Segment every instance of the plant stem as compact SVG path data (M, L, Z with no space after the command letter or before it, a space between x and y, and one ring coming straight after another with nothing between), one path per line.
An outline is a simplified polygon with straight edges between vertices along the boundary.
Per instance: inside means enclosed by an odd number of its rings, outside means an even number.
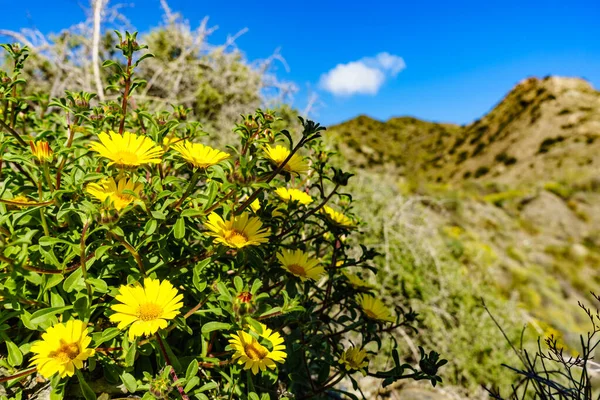
M121 243L132 255L134 258L140 270L145 277L147 274L143 264L143 262L140 255L139 254L132 245L129 244L126 240L121 238L117 235L113 233L112 232L111 236Z
M165 360L166 364L171 367L170 373L174 383L180 378L178 378L170 360L167 352L161 337L158 332L155 335L157 340L162 354ZM189 396L185 393L184 389L181 385L177 385L177 390L178 388L179 393L183 400L189 400Z
M180 206L190 194L195 187L199 179L201 172L199 169L194 172L187 188L183 195L180 199L174 206L174 208L176 208Z
M47 163L45 161L43 164L43 169L44 175L49 187L49 189L52 195L54 192L54 188L50 175L49 167Z
M18 132L4 122L5 121L0 120L0 127L1 127L7 130L10 134L14 136L21 145L26 147L27 143L23 140Z
M88 303L90 307L92 303L92 289L87 279L86 252L85 236L89 226L89 222L86 222L84 225L80 242L80 263L84 280L88 294Z
M67 123L67 127L68 135L67 142L65 146L70 149L74 139L74 133L73 126L70 122L69 112L66 116ZM56 182L56 189L59 190L61 185L61 181L62 171L66 162L66 157L64 154L57 169ZM77 118L75 122L76 125L79 121Z
M43 208L39 208L41 222L44 232L45 236L50 236L49 230L47 224L45 216L45 213ZM42 187L41 180L38 180L37 184L38 188L39 201L42 202L43 198L43 192Z
M33 368L29 369L10 376L8 376L0 377L0 383L5 382L22 377L29 375L35 372L37 368Z
M132 56L131 54L128 56L126 74L125 87L123 95L122 106L122 115L119 127L119 134L123 135L127 110L128 98L131 82L132 70L131 72Z

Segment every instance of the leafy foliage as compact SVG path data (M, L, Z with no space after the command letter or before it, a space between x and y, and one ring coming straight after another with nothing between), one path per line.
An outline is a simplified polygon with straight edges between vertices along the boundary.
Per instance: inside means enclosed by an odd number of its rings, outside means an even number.
M24 369L33 354L70 369L47 373L53 398L94 398L101 393L116 394L125 391L142 395L144 399L189 398L317 398L342 390L335 385L346 377L360 393L354 374L358 370L387 384L403 379L428 380L434 385L441 381L437 370L446 363L435 351L423 351L414 363L402 361L395 345L390 351L392 367L382 371L342 355L350 348L367 349L368 358L385 355L382 344L389 341L395 328L413 329L416 313L397 307L390 322L359 302L359 296L373 289L354 285L344 272L371 270L377 253L366 246L353 245L359 225L351 195L341 192L353 175L331 166L331 154L319 140L325 128L314 122L300 118L300 133L277 128L281 123L273 112L259 110L236 125L239 145L227 147L227 160L204 146L187 147L191 155L175 144L194 142L207 135L199 123L192 120L190 108L178 105L171 111L148 111L143 101L133 101L148 82L133 73L154 58L132 33L118 34L117 48L126 62L108 60L103 64L110 73L109 99L103 102L86 91L67 91L63 97L26 96L28 83L21 76L30 49L16 45L3 46L13 60L13 70L0 83L1 102L0 265L0 364L7 393L2 398L22 398L38 388L31 377L37 368ZM285 250L299 250L324 267L324 276L308 279L303 265L293 264L282 269L280 254ZM316 199L306 205L277 197L276 187L296 187ZM74 320L83 321L85 333L61 337L54 329ZM287 148L287 157L278 163L267 157L264 146L278 142ZM285 168L294 157L310 162L310 172L305 176ZM190 156L206 158L201 168ZM79 386L74 385L69 376L78 376ZM87 345L86 358L76 362ZM37 360L38 371L47 371ZM329 206L335 213L323 212Z

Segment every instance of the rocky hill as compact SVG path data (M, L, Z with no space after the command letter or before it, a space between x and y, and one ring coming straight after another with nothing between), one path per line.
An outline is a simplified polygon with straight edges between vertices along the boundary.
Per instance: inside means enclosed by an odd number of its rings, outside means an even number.
M522 81L484 117L466 126L428 122L409 117L393 118L383 123L364 115L328 129L329 137L357 174L351 189L365 209L356 210L364 219L364 238L385 254L379 266L386 273L379 283L389 303L411 298L410 306L423 315L423 328L430 336L415 344L437 349L452 361L444 375L445 382L455 387L458 398L487 398L486 394L475 395L480 385L507 385L512 377L499 364L513 364L512 353L498 329L481 309L482 298L518 343L522 326L529 327L525 345L535 346L537 336L555 335L573 353L578 348L579 334L589 329L589 322L578 306L578 301L594 307L590 291L600 292L600 94L581 79L550 77Z
M548 77L543 79L529 78L520 83L484 117L466 126L428 122L409 117L393 118L383 123L366 116L361 116L330 128L332 135L339 144L340 151L357 166L373 168L396 166L401 174L414 175L438 182L454 182L466 179L492 179L498 182L534 182L540 180L580 180L600 176L600 93L584 80L574 78Z

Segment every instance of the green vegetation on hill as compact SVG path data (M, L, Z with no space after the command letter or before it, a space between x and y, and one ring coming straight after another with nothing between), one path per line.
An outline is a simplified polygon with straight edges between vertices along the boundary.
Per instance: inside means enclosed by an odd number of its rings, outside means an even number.
M543 79L530 78L521 82L492 110L484 117L466 126L434 123L407 117L381 122L366 116L361 116L330 128L330 134L341 152L357 167L377 168L393 166L399 174L439 182L459 182L466 179L484 179L511 184L536 182L540 180L581 180L596 177L600 174L600 122L600 94L582 79L548 77Z

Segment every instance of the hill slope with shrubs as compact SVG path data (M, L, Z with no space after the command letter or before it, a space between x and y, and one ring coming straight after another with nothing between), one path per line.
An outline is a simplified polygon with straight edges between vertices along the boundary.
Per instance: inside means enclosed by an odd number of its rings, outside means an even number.
M600 94L580 79L551 77L542 79L531 78L520 83L487 115L470 125L460 126L427 122L412 118L396 118L382 122L363 116L330 128L327 132L332 143L349 163L360 169L354 188L371 219L364 234L387 255L378 263L388 274L380 284L390 298L411 298L412 307L424 314L423 327L437 334L424 339L440 342L440 351L450 359L447 381L460 386L452 394L473 395L481 385L504 385L511 375L499 365L512 357L506 341L480 304L482 298L516 344L522 327L527 326L525 346L532 344L538 336L554 335L570 350L578 344L578 335L586 326L588 317L578 309L577 303L590 304L594 300L589 291L597 290L600 279L597 269L600 259L600 188L598 177L600 142L596 139L600 131Z

